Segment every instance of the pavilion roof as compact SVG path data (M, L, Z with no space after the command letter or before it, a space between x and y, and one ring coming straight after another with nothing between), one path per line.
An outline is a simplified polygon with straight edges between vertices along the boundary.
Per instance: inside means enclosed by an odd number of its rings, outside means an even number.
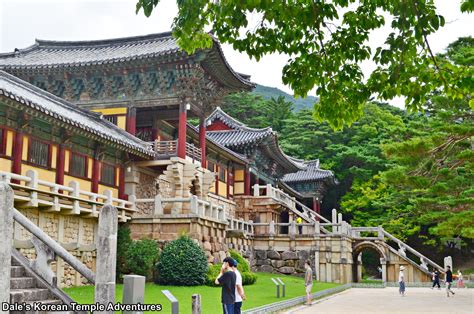
M86 131L98 137L99 139L117 144L124 150L139 155L154 156L154 153L148 145L143 141L135 137L108 121L104 119L102 115L79 107L16 77L0 70L0 95L14 100L24 106L29 107L44 114L52 117L68 125L72 128Z
M231 149L242 148L246 146L256 146L264 142L262 149L270 156L289 171L296 171L303 168L303 164L299 161L286 155L281 149L278 143L277 134L270 127L258 129L259 128L251 128L224 112L220 107L217 107L206 120L206 124L210 124L217 120L219 120L230 128L229 130L207 131L206 136L216 142Z
M13 70L29 70L66 68L70 70L74 68L111 64L115 65L138 60L147 61L155 59L185 59L191 57L179 48L171 32L112 39L85 41L68 41L36 40L34 44L24 49L17 49L13 52L5 53L0 53L0 69L8 71ZM229 88L240 90L247 90L254 87L247 75L239 74L232 69L225 58L220 45L216 38L212 37L214 42L213 46L209 49L204 50L205 54L204 58L199 59L199 53L193 55L214 78Z
M331 170L326 170L320 169L320 164L319 159L308 161L304 163L305 168L296 172L285 174L282 180L285 183L305 182L310 181L315 181L327 179L333 180L334 184L336 182L334 175Z

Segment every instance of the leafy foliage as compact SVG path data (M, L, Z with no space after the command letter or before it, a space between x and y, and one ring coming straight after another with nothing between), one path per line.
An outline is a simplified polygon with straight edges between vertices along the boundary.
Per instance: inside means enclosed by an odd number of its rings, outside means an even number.
M220 286L215 284L215 280L219 274L220 273L221 265L219 264L214 264L210 266L209 267L206 275L206 279L205 284L208 286Z
M166 285L192 286L205 284L206 280L206 275L208 268L207 259L203 250L191 239L187 236L183 235L177 239L167 244L163 250L158 263L157 264L157 279L158 283Z
M130 229L125 225L119 225L118 229L117 238L117 248L116 271L116 277L117 281L121 281L123 275L128 273L127 258L127 252L132 242L130 234Z
M233 259L237 261L237 268L241 274L242 276L242 284L245 285L251 285L255 283L257 279L257 278L256 274L252 273L250 267L249 262L242 257L237 251L233 250L229 250L230 255Z
M144 276L148 279L153 278L153 268L155 264L158 259L159 250L156 241L149 239L141 239L143 240L134 241L130 244L126 254L127 258L127 263L128 269L131 273L139 275Z
M177 1L178 13L173 22L173 33L180 47L189 53L213 46L212 35L206 32L208 28L221 42L231 44L233 48L259 60L264 54L277 53L288 55L289 59L283 70L283 82L292 88L296 95L305 96L316 87L320 101L314 105L316 119L328 121L331 127L339 129L345 124L351 124L362 116L364 104L373 96L386 100L405 95L407 108L411 110L421 110L429 93L443 87L446 96L453 100L467 97L473 89L472 73L433 55L427 38L445 24L445 18L438 13L433 1L401 1L397 0L383 1L270 1L266 0L244 1L226 1L198 0L194 1ZM383 42L373 49L368 44L373 31L387 26L391 29ZM138 0L136 8L137 14L141 9L148 17L160 0ZM375 64L375 69L365 78L360 63L369 60ZM464 12L471 12L473 7L472 0L465 0L460 9ZM257 23L252 22L252 17L258 19Z

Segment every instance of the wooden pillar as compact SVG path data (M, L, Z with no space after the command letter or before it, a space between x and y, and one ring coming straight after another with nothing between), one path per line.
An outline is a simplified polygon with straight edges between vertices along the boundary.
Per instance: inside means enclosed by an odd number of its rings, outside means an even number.
M251 195L251 182L250 171L246 169L244 173L244 194L247 195Z
M118 197L121 199L126 199L127 197L125 193L125 171L126 171L125 167L120 167L119 170L119 182L118 193Z
M179 116L178 137L178 147L177 154L179 158L185 159L186 155L186 131L187 115L186 104L183 103L179 105Z
M215 169L216 174L215 189L215 194L218 195L219 195L219 167L220 169L219 164L220 163L216 162L216 171Z
M319 199L317 197L313 197L313 211L317 212L316 213L320 214L320 208ZM317 221L320 221L320 219L321 218L317 217Z
M230 186L233 182L232 183L233 177L233 170L231 166L231 165L228 164L227 169L226 192L227 198L230 198Z
M127 111L127 112L126 131L133 135L137 134L136 133L136 108L132 107L129 107Z
M14 142L13 140L12 168L12 172L16 174L21 174L22 157L23 151L23 134L20 129L15 132Z
M63 185L64 183L65 161L65 145L63 144L59 144L58 147L58 151L56 159L56 184L58 184Z
M98 188L100 176L100 161L99 161L97 156L95 156L93 160L92 171L92 178L91 191L94 193L98 193Z
M199 132L199 140L201 152L201 166L202 168L206 168L206 129L204 117L200 119Z

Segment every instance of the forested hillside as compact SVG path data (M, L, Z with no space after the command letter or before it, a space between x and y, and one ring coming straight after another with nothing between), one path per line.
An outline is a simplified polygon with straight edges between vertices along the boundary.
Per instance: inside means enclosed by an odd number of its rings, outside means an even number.
M309 96L305 98L298 97L298 98L294 97L291 95L277 88L257 84L256 88L253 91L254 94L262 96L265 99L278 98L279 96L283 96L285 100L293 103L293 110L298 111L304 109L312 109L314 104L318 101L318 98L313 96Z
M267 99L252 93L235 94L226 98L223 110L252 127L270 126L280 134L280 143L286 153L295 157L309 159L320 158L322 167L333 170L340 184L330 191L323 202L323 213L328 214L332 207L340 208L353 225L381 225L396 236L414 242L437 246L449 239L459 237L465 245L471 245L474 238L474 189L473 158L474 115L468 102L473 100L460 97L457 101L449 101L440 91L430 95L424 113L410 114L388 105L374 102L365 104L363 117L352 126L336 132L326 123L314 120L311 109L293 111L294 105L283 97ZM444 62L451 62L466 67L466 84L472 84L472 67L474 63L474 42L472 38L462 38L449 46L445 55L438 57Z

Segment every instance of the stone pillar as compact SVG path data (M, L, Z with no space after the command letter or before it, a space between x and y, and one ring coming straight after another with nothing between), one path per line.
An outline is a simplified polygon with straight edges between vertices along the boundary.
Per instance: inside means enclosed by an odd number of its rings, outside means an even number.
M3 245L0 245L0 272L2 275L2 280L0 280L0 303L6 302L10 302L10 287L11 265L13 226L13 192L10 186L6 183L2 182L0 185L0 235ZM10 313L7 311L2 311L0 307L0 313Z
M199 140L201 152L201 166L202 168L206 168L206 127L204 118L201 118L200 120L199 131Z
M315 251L314 255L315 265L315 269L316 281L320 281L321 280L320 269L320 255L319 257L320 252L319 251Z
M384 258L380 258L380 260L382 271L382 281L384 286L386 285L387 279L387 273L386 262Z
M98 235L96 243L97 247L96 267L95 290L94 302L102 304L115 303L115 288L116 266L117 228L118 215L117 210L114 206L106 205L100 210L98 230ZM96 313L108 313L113 314L115 311L105 311Z
M187 105L183 103L182 102L179 106L179 116L178 137L178 143L177 156L183 159L185 159L186 155L186 135L187 113Z
M192 297L192 314L201 314L201 298L199 294L193 294Z
M124 278L123 292L123 296L122 300L123 304L144 304L145 280L145 276L133 275L125 275ZM124 314L137 314L142 312L132 311L123 311Z
M453 271L454 271L453 267L452 258L451 256L448 256L444 258L444 268L445 272L447 270L447 266L450 266L452 272Z

